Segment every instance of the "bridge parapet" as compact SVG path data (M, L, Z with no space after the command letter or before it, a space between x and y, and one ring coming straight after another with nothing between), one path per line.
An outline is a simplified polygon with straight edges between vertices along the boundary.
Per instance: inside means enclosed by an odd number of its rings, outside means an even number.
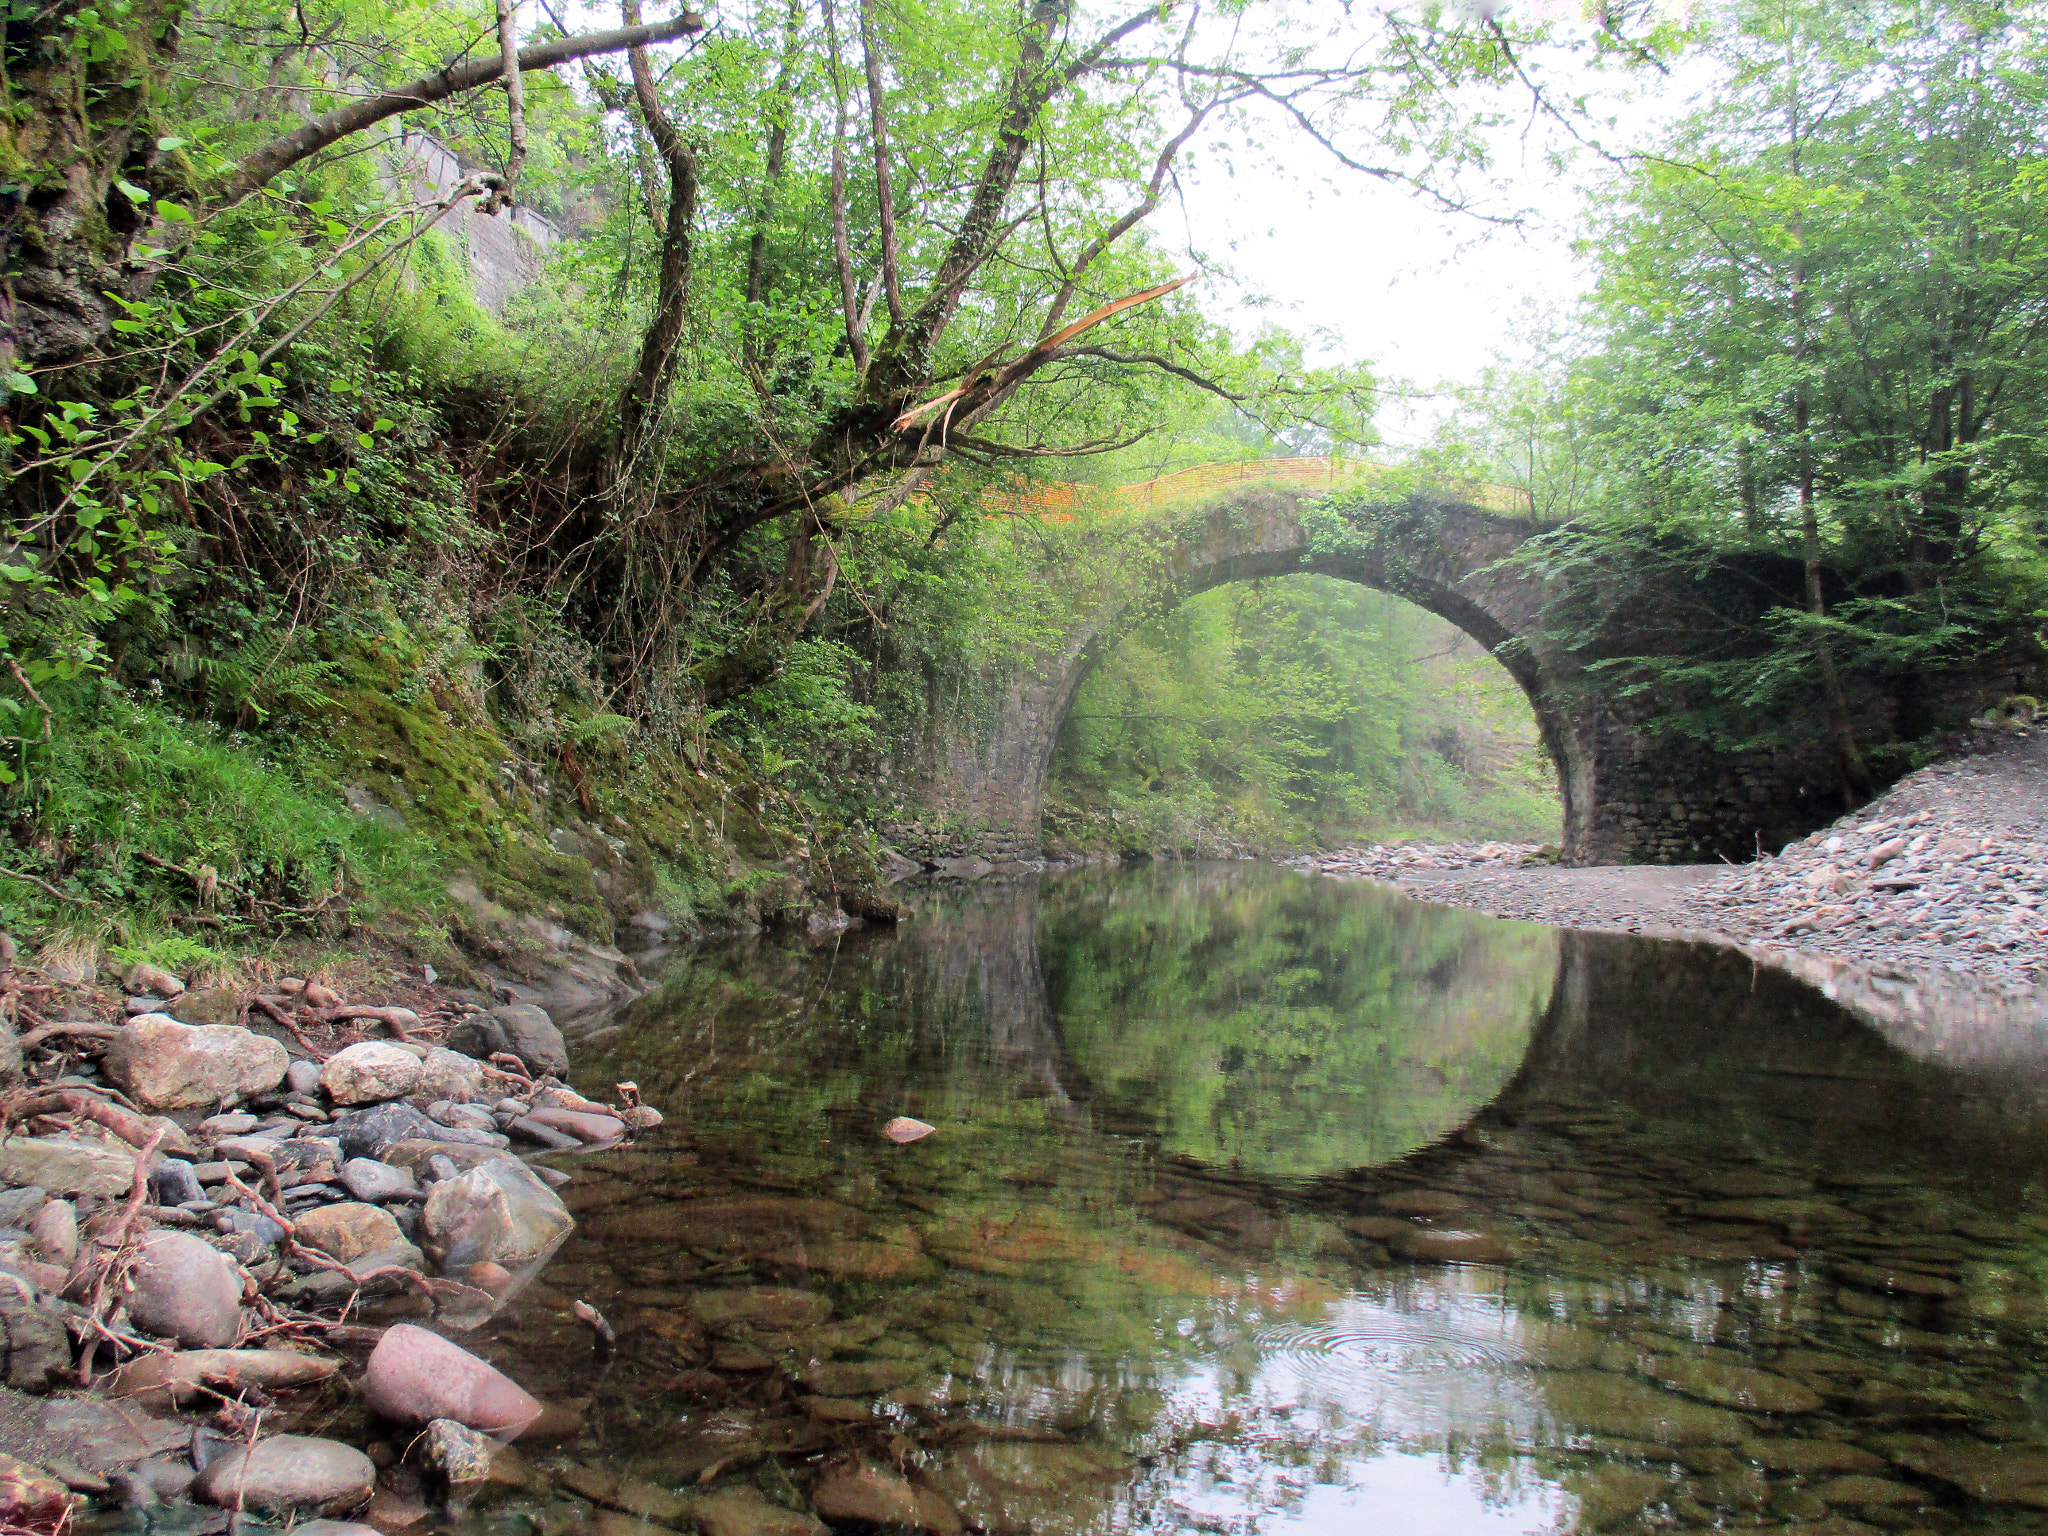
M1114 487L1074 482L1036 482L1019 479L1010 487L993 486L982 491L982 504L991 510L1022 515L1037 514L1057 521L1064 514L1150 511L1191 502L1251 484L1283 485L1309 491L1380 489L1404 498L1414 490L1416 478L1412 472L1341 455L1262 458L1200 464L1134 484ZM1512 486L1478 481L1453 481L1434 488L1464 504L1511 516L1532 515L1530 493Z

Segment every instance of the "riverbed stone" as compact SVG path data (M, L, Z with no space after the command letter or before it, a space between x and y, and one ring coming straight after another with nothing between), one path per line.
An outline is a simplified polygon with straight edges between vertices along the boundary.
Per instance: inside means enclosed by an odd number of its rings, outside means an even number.
M828 1528L812 1514L774 1504L752 1486L734 1485L695 1496L688 1501L688 1514L703 1536L828 1536Z
M375 1413L404 1425L419 1428L437 1418L448 1418L486 1433L514 1438L541 1417L543 1405L496 1368L447 1339L413 1324L398 1324L387 1329L368 1359L363 1380L364 1399Z
M833 1468L813 1490L811 1502L826 1522L911 1528L951 1536L964 1528L959 1515L950 1505L928 1490L918 1488L894 1472L870 1464Z
M422 1220L425 1248L444 1269L458 1269L481 1263L493 1263L515 1272L546 1259L567 1237L576 1224L557 1195L522 1163L510 1158L481 1163L455 1178L437 1181L427 1199Z
M195 1479L192 1492L199 1501L231 1509L269 1509L281 1512L313 1511L323 1514L350 1513L368 1502L376 1480L376 1467L365 1453L338 1441L286 1434L258 1441L253 1447L238 1447L212 1461Z
M406 1097L418 1088L423 1070L421 1059L392 1043L383 1041L361 1041L336 1053L328 1059L321 1071L321 1086L337 1105L374 1104Z
M1665 1354L1653 1356L1644 1373L1675 1391L1724 1407L1777 1414L1804 1414L1820 1410L1824 1399L1812 1389L1789 1378L1734 1363L1687 1355Z
M1953 1281L1892 1265L1837 1260L1830 1266L1836 1278L1864 1290L1886 1294L1926 1298L1949 1299L1963 1295L1963 1287Z
M1554 1416L1569 1433L1592 1433L1679 1446L1708 1444L1734 1445L1753 1436L1750 1422L1737 1413L1684 1398L1621 1375L1603 1371L1546 1373L1536 1381Z
M352 1200L319 1207L296 1218L298 1240L325 1253L344 1264L351 1264L365 1255L394 1247L406 1241L396 1219L377 1205Z
M418 1195L418 1183L411 1170L367 1158L352 1158L343 1164L341 1171L342 1183L356 1200L373 1203L397 1200L410 1200Z
M186 983L174 974L160 966L144 961L137 961L129 966L123 974L122 985L130 994L145 994L162 999L174 999L186 991Z
M1742 1442L1739 1448L1741 1454L1769 1470L1809 1476L1831 1473L1871 1473L1883 1471L1887 1464L1882 1457L1849 1443L1829 1440L1780 1437L1761 1437Z
M466 1102L485 1092L487 1068L484 1063L457 1051L437 1046L429 1048L423 1062L417 1093L430 1098Z
M1817 1484L1811 1491L1831 1506L1864 1507L1917 1506L1935 1502L1927 1490L1893 1480L1865 1474L1848 1474Z
M181 1405L196 1399L215 1400L221 1393L232 1397L250 1388L271 1392L316 1385L330 1378L340 1366L337 1359L284 1350L204 1349L142 1355L122 1366L109 1381L109 1390L118 1400L153 1407Z
M1971 1497L1993 1503L2020 1503L2038 1506L2038 1498L2048 1495L2048 1450L2033 1447L1997 1446L1974 1440L1947 1440L1925 1435L1899 1434L1875 1439L1871 1445L1895 1465L1912 1473L1947 1483Z
M105 1074L143 1109L177 1110L229 1102L272 1091L282 1082L290 1060L282 1044L232 1023L191 1024L161 1015L140 1015L117 1032L102 1060Z
M776 1332L814 1327L824 1322L833 1311L829 1298L814 1292L789 1287L750 1286L700 1290L688 1293L688 1305L707 1326L716 1329L739 1327Z
M1518 1256L1518 1248L1511 1240L1498 1234L1481 1231L1412 1227L1396 1236L1388 1243L1393 1252L1403 1258L1418 1262L1487 1264L1494 1265L1510 1263Z
M171 1013L176 1020L193 1026L232 1026L238 1024L242 1015L243 995L235 989L223 986L186 991L172 999Z
M144 1235L139 1244L128 1311L136 1324L145 1331L195 1348L223 1348L233 1343L240 1327L241 1280L232 1262L214 1247L187 1233L161 1230Z

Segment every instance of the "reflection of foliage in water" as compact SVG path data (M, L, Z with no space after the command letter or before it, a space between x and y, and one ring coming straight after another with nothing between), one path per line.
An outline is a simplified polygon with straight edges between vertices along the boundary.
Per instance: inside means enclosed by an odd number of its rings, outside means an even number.
M1144 881L1074 877L1044 887L1040 941L1052 1004L1065 1049L1102 1100L1159 1136L1168 1150L1281 1178L1385 1162L1452 1131L1491 1100L1513 1075L1548 998L1557 960L1554 931L1419 907L1376 888L1307 880L1278 871L1179 867Z

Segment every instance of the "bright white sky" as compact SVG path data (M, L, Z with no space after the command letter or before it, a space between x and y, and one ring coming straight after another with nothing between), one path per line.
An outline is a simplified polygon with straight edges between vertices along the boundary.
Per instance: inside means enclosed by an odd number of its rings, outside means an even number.
M1390 442L1425 439L1444 407L1427 393L1437 383L1474 383L1489 363L1526 354L1515 333L1566 319L1591 280L1590 267L1572 251L1586 207L1585 187L1605 164L1547 119L1521 119L1495 136L1491 212L1523 216L1518 227L1503 227L1443 210L1410 191L1344 170L1314 145L1276 128L1266 142L1287 146L1288 165L1232 178L1198 153L1181 180L1183 202L1157 214L1154 229L1171 245L1229 267L1239 281L1205 279L1201 305L1245 334L1267 321L1299 334L1331 333L1316 349L1318 360L1366 360L1389 385L1405 380L1423 392L1404 405L1391 400L1379 423ZM1704 72L1682 66L1668 82L1652 76L1588 75L1576 82L1598 122L1583 129L1611 149L1642 146L1706 85ZM1549 161L1558 149L1576 156L1562 174ZM1526 97L1502 97L1511 110L1526 107Z

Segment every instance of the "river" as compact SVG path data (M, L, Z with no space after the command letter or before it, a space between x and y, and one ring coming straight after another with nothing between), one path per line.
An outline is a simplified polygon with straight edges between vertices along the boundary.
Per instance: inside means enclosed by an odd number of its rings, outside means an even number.
M480 1341L539 1393L583 1405L579 1436L521 1450L551 1480L471 1518L491 1530L571 1530L596 1518L552 1480L613 1507L733 1536L896 1515L934 1531L1383 1532L1436 1536L1688 1528L2036 1532L2048 1525L2048 1159L2048 1085L2022 1065L1975 1073L1901 1051L1814 992L1726 950L1507 923L1257 863L1075 872L1022 883L924 890L898 930L715 946L672 960L655 991L578 1048L581 1087L631 1080L670 1120L630 1149L554 1161L580 1230ZM594 1304L620 1337L606 1355L569 1308ZM882 1133L900 1115L937 1127L905 1145Z

